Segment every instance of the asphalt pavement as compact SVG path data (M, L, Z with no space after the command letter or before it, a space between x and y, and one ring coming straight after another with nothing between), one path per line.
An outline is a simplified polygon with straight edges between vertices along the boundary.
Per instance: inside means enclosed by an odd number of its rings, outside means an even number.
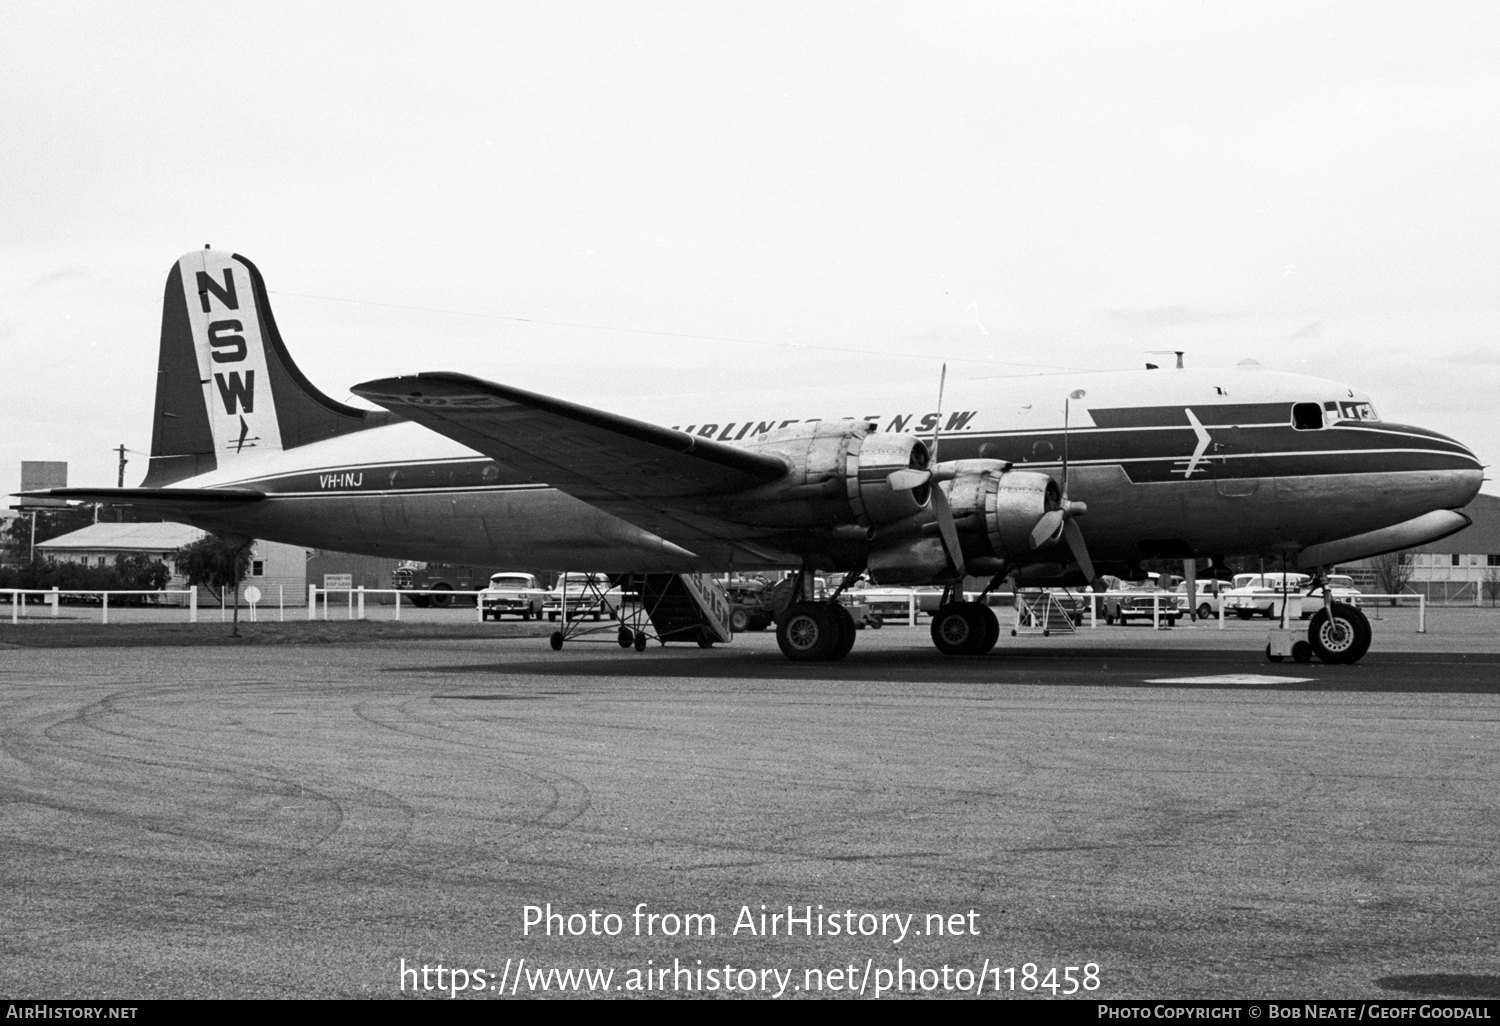
M1377 647L1357 667L1267 663L1248 633L1232 648L1203 630L1012 638L983 660L943 660L917 631L866 632L843 664L787 664L766 633L711 650L574 644L555 654L540 637L425 638L319 634L316 644L8 648L0 654L0 945L0 992L10 997L419 996L518 997L568 989L603 994L842 996L971 994L1122 997L1497 996L1500 656L1485 639Z

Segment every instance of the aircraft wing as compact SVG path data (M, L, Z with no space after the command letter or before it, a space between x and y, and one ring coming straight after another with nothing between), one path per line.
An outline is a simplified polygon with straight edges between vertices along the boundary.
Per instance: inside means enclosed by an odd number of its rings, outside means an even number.
M691 549L706 537L725 542L746 535L745 529L694 514L695 499L740 491L784 477L789 469L778 456L750 451L641 421L457 373L437 372L377 380L355 385L352 392L488 456L538 482L545 483Z

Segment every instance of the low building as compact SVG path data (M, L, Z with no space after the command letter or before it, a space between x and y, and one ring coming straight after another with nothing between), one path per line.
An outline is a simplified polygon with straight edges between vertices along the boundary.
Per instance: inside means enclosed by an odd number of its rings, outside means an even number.
M185 581L171 565L171 556L178 549L203 537L206 532L190 526L173 523L106 523L100 522L36 545L39 557L61 562L72 562L92 566L108 566L121 556L143 556L167 564L174 572L167 589L184 589ZM253 543L250 568L242 586L256 585L262 593L261 603L269 605L306 606L307 548L258 540ZM214 605L214 600L206 588L199 592L199 605Z

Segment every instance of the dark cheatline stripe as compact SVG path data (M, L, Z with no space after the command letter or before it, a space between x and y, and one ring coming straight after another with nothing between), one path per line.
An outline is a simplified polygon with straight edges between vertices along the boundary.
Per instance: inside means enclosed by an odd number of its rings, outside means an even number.
M1190 423L1184 411L1190 407L1203 426L1243 424L1290 424L1292 403L1288 402L1251 404L1216 404L1113 408L1091 408L1089 412L1097 426L1104 428L1155 427L1186 427Z
M1412 472L1440 470L1473 470L1477 466L1471 458L1429 450L1414 452L1339 452L1320 454L1284 454L1208 459L1199 462L1192 480L1320 476ZM1133 483L1150 483L1183 480L1188 459L1180 458L1172 461L1160 460L1126 463L1123 470Z
M1348 424L1325 430L1298 431L1287 425L1242 428L1206 427L1211 442L1204 456L1212 458L1289 453L1315 454L1329 449L1352 453L1398 449L1413 449L1445 453L1473 460L1472 453L1464 446L1441 435L1383 431ZM1188 459L1196 450L1200 439L1189 426L1167 428L1116 430L1089 429L1070 433L1066 446L1071 459L1078 462L1100 462L1148 459ZM1064 432L1056 431L968 436L943 440L943 456L954 459L984 457L1007 460L1016 464L1057 462L1064 450Z

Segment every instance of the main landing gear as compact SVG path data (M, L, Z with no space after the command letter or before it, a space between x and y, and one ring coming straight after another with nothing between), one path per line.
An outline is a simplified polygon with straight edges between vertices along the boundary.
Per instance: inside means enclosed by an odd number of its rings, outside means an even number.
M793 661L837 661L843 659L852 649L856 637L857 629L852 617L844 607L835 601L799 601L791 604L778 619L777 640L783 654Z
M986 654L993 649L999 638L1001 629L998 619L992 609L984 602L984 598L1000 579L998 575L975 602L962 599L961 585L950 585L944 591L942 601L932 618L931 635L934 644L941 653L948 656L977 656Z

